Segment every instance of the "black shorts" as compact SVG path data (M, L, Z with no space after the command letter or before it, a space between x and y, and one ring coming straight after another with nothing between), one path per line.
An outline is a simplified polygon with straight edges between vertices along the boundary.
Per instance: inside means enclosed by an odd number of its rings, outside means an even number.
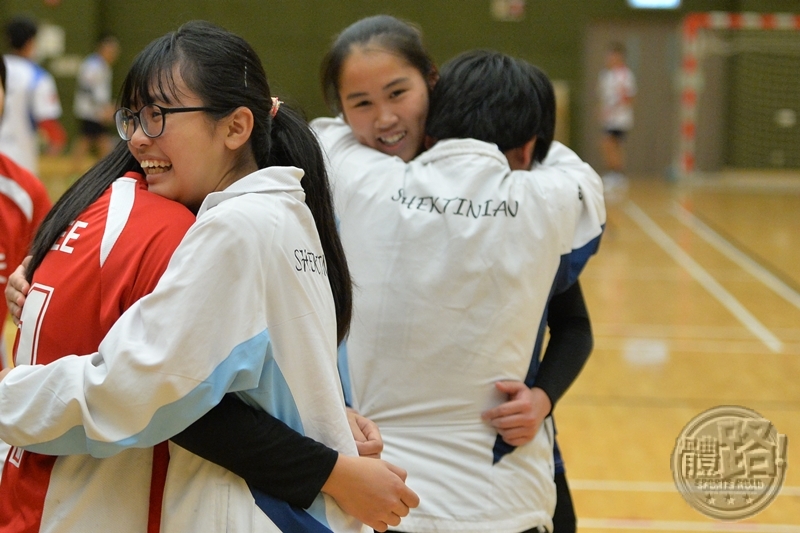
M96 139L100 137L109 133L108 128L104 125L100 123L94 121L84 120L80 120L80 133L85 136L91 139Z
M618 140L622 141L625 137L627 133L628 132L624 130L612 129L604 129L604 133L607 135L611 136Z

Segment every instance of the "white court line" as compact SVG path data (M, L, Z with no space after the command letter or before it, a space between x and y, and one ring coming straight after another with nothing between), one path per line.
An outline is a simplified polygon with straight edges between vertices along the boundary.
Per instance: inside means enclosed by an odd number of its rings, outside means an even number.
M675 203L673 213L675 217L721 253L772 290L778 295L800 310L800 294L771 272L755 261L724 238L679 204Z
M727 309L748 329L766 345L772 352L779 353L782 349L782 342L772 333L731 294L725 289L701 266L679 246L651 219L633 202L629 201L623 208L627 215L636 222L643 231Z
M637 519L612 519L578 518L578 530L593 529L646 531L687 531L737 533L741 532L760 533L800 533L800 526L784 524L763 524L719 522L679 521Z
M681 324L651 324L607 322L593 321L592 325L597 335L610 337L619 336L635 336L650 337L654 336L680 339L683 338L688 339L701 338L699 339L752 340L752 334L741 326L712 326ZM773 330L781 332L781 336L800 341L800 328L773 328Z
M578 490L606 492L647 492L670 493L677 493L677 489L674 483L668 482L652 482L632 481L610 480L593 480L569 479L568 483L571 490ZM796 497L800 496L800 486L782 486L777 496L792 496Z

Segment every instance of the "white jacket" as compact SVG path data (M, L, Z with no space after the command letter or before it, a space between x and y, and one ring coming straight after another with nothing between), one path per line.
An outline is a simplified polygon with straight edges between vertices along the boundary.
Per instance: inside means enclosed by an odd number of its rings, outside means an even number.
M497 380L524 380L531 364L538 326L554 285L568 286L597 247L605 217L601 179L567 147L555 143L545 163L529 171L511 171L505 158L495 145L469 139L441 141L408 164L359 144L340 119L318 119L312 123L329 156L340 230L355 286L354 316L347 344L347 376L354 406L380 426L385 444L383 458L408 470L407 484L420 495L421 504L402 521L401 529L418 533L436 532L515 533L541 525L550 526L555 503L552 427L546 422L533 441L512 451L501 443L495 430L480 418L481 412L504 401L493 385Z
M0 437L12 444L45 454L89 454L105 458L128 447L149 447L178 433L216 404L226 392L238 392L241 399L266 410L300 432L346 454L357 454L346 416L336 365L336 323L334 306L320 242L300 184L300 169L272 167L255 173L206 198L193 225L174 254L157 287L123 314L102 342L98 353L83 357L69 356L50 364L15 368L0 384ZM172 444L161 528L167 533L302 531L361 532L361 523L343 513L331 498L321 495L308 511L298 510L250 489L241 478ZM98 524L97 531L123 531L124 524Z

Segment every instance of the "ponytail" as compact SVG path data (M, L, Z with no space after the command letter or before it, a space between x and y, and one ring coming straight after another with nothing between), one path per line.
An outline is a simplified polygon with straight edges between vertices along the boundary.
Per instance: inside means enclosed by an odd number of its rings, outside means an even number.
M218 120L240 106L249 108L255 117L249 144L257 167L294 166L305 170L301 182L306 194L306 202L314 218L328 266L328 275L336 306L338 338L340 342L348 331L352 310L352 290L349 272L340 240L337 233L323 155L315 136L302 116L283 103L273 117L272 95L262 63L252 46L240 37L207 21L189 21L176 31L150 43L134 60L122 86L121 105L126 107L161 100L168 102L180 100L181 88L175 76L178 66L182 83L212 110L208 115Z
M272 121L271 136L272 145L267 166L293 166L303 169L305 174L300 183L305 192L305 201L313 216L321 241L328 270L328 276L334 299L337 319L337 342L341 342L349 330L352 313L352 285L349 270L341 241L336 226L332 198L323 154L316 137L302 116L286 104L282 104Z
M65 192L48 213L39 228L31 246L32 259L27 269L26 276L30 283L34 273L52 246L60 236L77 217L82 212L101 196L104 191L119 177L130 171L142 171L137 161L130 153L126 144L121 142L106 156L97 163L80 178Z

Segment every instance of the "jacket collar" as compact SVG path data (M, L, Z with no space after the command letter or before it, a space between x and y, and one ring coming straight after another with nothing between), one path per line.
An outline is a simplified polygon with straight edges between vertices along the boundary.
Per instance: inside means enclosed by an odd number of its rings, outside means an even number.
M295 194L299 194L300 199L304 201L304 192L300 182L304 174L304 170L294 167L280 167L276 166L258 170L238 180L223 190L210 193L204 200L197 214L198 217L208 210L228 199L250 193L272 193L283 192Z

